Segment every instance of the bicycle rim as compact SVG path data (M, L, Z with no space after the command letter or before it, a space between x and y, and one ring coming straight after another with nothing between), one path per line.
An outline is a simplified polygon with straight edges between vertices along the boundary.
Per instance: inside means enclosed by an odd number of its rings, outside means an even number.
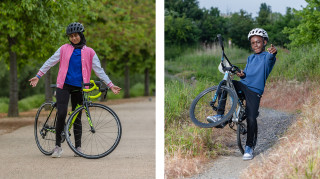
M51 155L55 146L55 140L56 142L54 130L55 132L55 125L56 109L57 108L53 107L53 103L44 103L39 109L37 113L35 118L34 129L35 140L38 147L41 152L46 155Z
M76 154L89 159L95 159L103 157L111 153L117 146L120 140L122 131L120 121L116 113L106 106L99 104L92 103L89 107L89 111L91 116L91 120L88 120L86 113L83 107L78 108L69 118L65 130L66 138L67 142L70 147ZM72 120L76 116L78 116L69 131L69 127L73 120ZM76 150L81 145L81 151ZM92 122L93 129L90 127Z
M239 149L242 154L244 154L244 151L246 143L246 135L247 137L246 133L242 132L245 130L246 130L246 125L244 120L242 123L238 123L237 126L237 141Z
M213 86L201 92L194 100L191 105L190 110L190 117L193 123L200 127L205 128L210 128L215 127L221 124L226 121L231 119L234 112L236 108L238 99L234 91L228 87L222 86L221 89L224 94L224 99L221 95L217 97L216 103L213 106L218 107L219 102L219 98L225 100L225 105L223 117L222 119L218 121L213 123L209 123L206 118L209 116L219 115L217 111L213 109L212 105L210 104L213 100L215 96L217 90L217 86Z

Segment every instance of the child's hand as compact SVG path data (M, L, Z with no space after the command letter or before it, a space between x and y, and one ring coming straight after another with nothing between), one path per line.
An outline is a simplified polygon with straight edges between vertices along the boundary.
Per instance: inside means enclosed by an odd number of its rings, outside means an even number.
M274 44L271 44L271 47L267 49L268 52L272 54L273 54L277 53L277 49L272 45Z
M238 72L235 74L239 77L242 77L246 75L244 74L243 70L242 69L240 73Z
M30 85L33 87L35 87L37 84L39 80L39 78L38 77L34 77L29 80L30 81Z
M112 86L111 89L114 94L119 94L119 93L121 89L120 87L116 86Z

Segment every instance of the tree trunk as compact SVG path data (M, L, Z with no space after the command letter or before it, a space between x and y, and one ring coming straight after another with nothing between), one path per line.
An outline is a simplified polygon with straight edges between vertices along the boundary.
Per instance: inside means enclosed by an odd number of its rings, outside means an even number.
M17 69L17 53L12 51L12 46L16 44L16 39L8 36L9 47L10 63L10 75L9 79L10 83L10 87L9 89L10 91L9 96L10 100L9 102L8 117L15 117L19 116L18 105L18 88Z
M130 96L130 87L129 72L129 66L126 62L125 67L125 77L124 92L124 98L129 98Z
M44 75L45 77L45 101L48 102L52 101L52 91L50 86L52 82L51 81L51 70L50 70Z
M106 64L107 60L104 56L101 61L101 66L104 70L106 68ZM107 97L107 95L105 99L104 100L104 96L106 92L103 92L100 98L100 102L106 101ZM106 88L107 87L105 83L102 83L101 89L102 88Z
M145 70L145 76L144 91L144 96L149 96L150 95L149 92L149 84L150 86L149 82L150 84L149 79L149 70L147 67Z

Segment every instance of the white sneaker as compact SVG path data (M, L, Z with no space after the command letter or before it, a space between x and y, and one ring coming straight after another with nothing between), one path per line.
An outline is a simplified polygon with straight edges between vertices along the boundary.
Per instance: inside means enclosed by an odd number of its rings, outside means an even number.
M216 115L212 116L208 116L207 118L207 121L210 123L214 123L222 119L223 115Z
M243 160L252 160L253 158L253 151L252 147L246 146L245 148L245 152L243 156Z
M78 152L83 153L81 147L77 147L77 149L76 147L77 151L80 151ZM74 153L74 157L80 157L78 154Z
M60 158L62 153L63 153L63 151L61 147L57 146L56 146L53 151L52 158Z

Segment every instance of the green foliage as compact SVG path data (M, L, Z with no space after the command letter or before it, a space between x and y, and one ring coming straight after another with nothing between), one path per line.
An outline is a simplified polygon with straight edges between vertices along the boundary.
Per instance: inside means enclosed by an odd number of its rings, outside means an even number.
M246 49L249 49L250 47L249 42L247 36L250 30L254 28L254 22L251 16L251 14L249 14L245 11L244 10L240 10L240 13L234 13L227 22L228 24L228 36L231 38L232 42L233 43L239 47Z
M210 44L216 41L216 34L222 34L227 39L232 40L232 43L241 48L250 49L247 37L248 32L252 29L257 27L264 28L268 32L271 43L277 46L281 46L286 47L296 37L292 36L289 40L288 36L285 32L289 33L294 32L296 28L300 23L301 15L302 13L296 15L294 11L288 7L285 15L278 13L273 13L270 6L264 2L260 6L258 17L254 19L252 15L243 10L222 17L220 14L219 9L215 8L207 9L200 9L197 0L167 0L165 3L165 45L180 44L193 44L197 42L204 44ZM316 0L312 1L310 0L306 2L312 2L314 5L310 7L315 9L312 13L304 13L306 22L313 22L309 24L310 28L304 28L305 32L311 29L314 34L318 32L317 28L310 29L313 27L317 27L317 15L318 11L315 4ZM286 28L291 30L282 31Z
M201 29L200 40L201 42L208 43L213 43L216 39L217 34L226 34L227 28L226 30L225 22L226 20L222 17L220 15L220 10L219 12L218 8L212 8L212 7L208 10L203 10L203 16L201 20L200 21L199 28Z
M311 45L302 46L290 49L290 51L283 49L279 49L279 53L277 56L277 61L271 74L271 78L291 80L295 80L302 81L309 80L313 81L316 78L320 78L320 74L319 67L320 69L319 57L320 45L319 43Z
M259 15L256 19L257 23L261 26L263 26L267 25L271 23L271 21L270 17L272 12L271 10L271 6L267 5L266 3L262 3L260 6Z
M292 41L291 46L297 47L301 45L305 45L318 43L320 39L320 26L319 22L320 18L320 1L318 0L305 0L308 4L304 9L300 11L296 11L296 15L302 18L298 26L285 28L284 32L289 35L289 39Z
M42 105L41 104L45 101L45 99L44 95L40 94L38 95L34 95L23 99L18 102L19 107L19 111L21 112L36 108L40 108L38 107Z
M40 94L38 95L36 95L30 96L21 100L18 103L20 113L21 112L36 108L39 108L41 105L45 100L44 95ZM8 111L9 102L9 98L5 97L1 97L0 100L0 113L7 113Z
M142 83L138 83L134 85L130 90L130 96L132 97L143 96L144 92L144 84Z
M188 52L182 53L181 56L177 57L173 59L166 59L165 65L166 73L173 74L177 77L181 79L189 79L194 76L198 80L204 78L216 83L220 81L223 77L223 74L218 70L218 66L221 61L221 50L216 46L211 49L201 50L200 49L196 50L195 49L191 50L188 49ZM233 48L226 48L225 52L230 61L234 64L238 66L243 69L245 66L246 60L249 54L244 50L235 47Z
M9 98L7 97L0 97L0 113L7 113L8 111Z
M166 38L165 43L168 44L193 44L198 41L199 37L200 31L197 26L193 23L192 19L186 18L185 16L181 17L174 17L168 13L165 17L165 36Z

